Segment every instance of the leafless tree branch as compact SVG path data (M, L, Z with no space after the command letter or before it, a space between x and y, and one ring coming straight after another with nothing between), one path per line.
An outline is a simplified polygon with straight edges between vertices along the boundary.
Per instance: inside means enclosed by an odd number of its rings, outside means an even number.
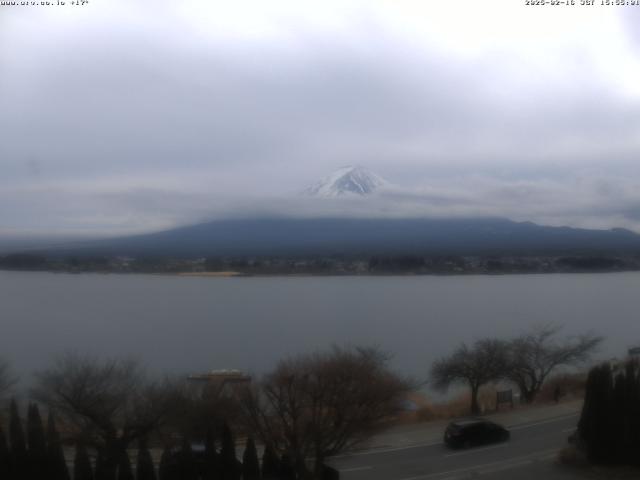
M401 402L412 387L411 382L396 375L388 369L388 356L376 348L334 348L330 351L295 357L284 361L258 385L245 389L240 397L245 419L250 429L256 432L264 442L291 457L300 478L315 478L319 473L324 459L349 449L369 438L381 425L383 421L399 411ZM307 463L311 458L315 465L309 469Z

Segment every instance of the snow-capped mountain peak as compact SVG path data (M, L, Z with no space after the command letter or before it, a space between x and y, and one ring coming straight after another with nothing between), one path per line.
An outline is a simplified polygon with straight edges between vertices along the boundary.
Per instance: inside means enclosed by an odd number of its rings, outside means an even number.
M368 195L373 193L381 187L385 186L387 182L375 173L371 172L360 166L347 166L337 170L305 191L307 195L322 197L336 197L344 195Z

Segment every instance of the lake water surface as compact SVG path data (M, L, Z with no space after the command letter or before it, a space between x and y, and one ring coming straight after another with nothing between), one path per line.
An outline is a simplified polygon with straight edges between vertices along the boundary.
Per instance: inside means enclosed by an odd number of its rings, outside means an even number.
M593 330L607 337L599 357L622 355L629 346L640 344L640 273L475 276L333 277L279 277L213 278L166 276L0 272L0 356L9 359L15 372L27 379L32 371L46 367L54 354L70 349L102 355L131 355L139 358L152 372L191 373L220 368L239 368L258 374L271 368L283 356L338 344L376 344L394 354L393 365L397 370L425 379L431 362L460 343L485 336L512 336L538 323L553 322L564 323L566 335Z

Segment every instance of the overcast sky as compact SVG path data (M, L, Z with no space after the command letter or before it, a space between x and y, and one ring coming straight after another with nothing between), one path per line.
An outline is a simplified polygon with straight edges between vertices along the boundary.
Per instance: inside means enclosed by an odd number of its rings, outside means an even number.
M550 224L608 228L616 226L640 229L640 7L594 6L526 6L524 0L415 0L231 1L193 0L92 0L85 6L0 6L0 235L47 234L110 234L159 229L214 217L253 213L393 215L498 215ZM299 201L295 195L304 188L344 164L363 165L392 182L395 192L369 201Z

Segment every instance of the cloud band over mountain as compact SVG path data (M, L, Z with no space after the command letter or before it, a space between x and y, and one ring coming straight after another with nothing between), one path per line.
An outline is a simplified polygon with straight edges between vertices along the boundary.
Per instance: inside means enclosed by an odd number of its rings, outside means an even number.
M518 2L498 0L494 2L330 1L309 5L292 1L256 2L154 1L129 2L115 0L77 9L4 9L0 21L0 133L0 233L108 234L155 230L209 218L277 212L288 215L492 215L551 224L639 229L640 77L638 14L633 8L527 9ZM343 164L364 164L400 187L366 203L353 199L342 203L302 200L295 196L300 189Z

